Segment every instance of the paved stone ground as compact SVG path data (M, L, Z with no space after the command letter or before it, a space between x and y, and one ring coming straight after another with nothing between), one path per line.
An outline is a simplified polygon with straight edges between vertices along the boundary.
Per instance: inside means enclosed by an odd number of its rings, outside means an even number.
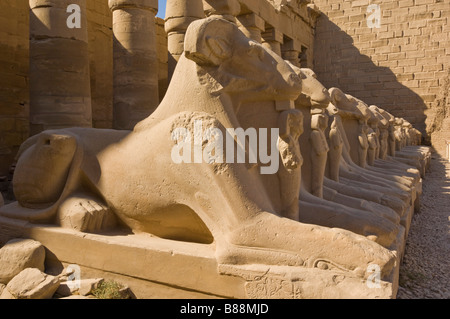
M421 200L421 212L414 215L406 245L406 250L403 263L400 269L400 286L397 299L450 299L450 163L437 155L433 154L431 168L423 180L423 194Z

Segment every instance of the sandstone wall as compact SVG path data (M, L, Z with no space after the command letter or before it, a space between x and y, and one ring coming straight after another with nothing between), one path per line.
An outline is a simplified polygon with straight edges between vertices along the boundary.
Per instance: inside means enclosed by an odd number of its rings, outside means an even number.
M0 176L7 174L10 165L21 143L28 135L29 127L28 123L29 103L28 83L29 57L29 28L28 1L0 1Z
M314 36L314 27L318 16L318 12L310 0L269 0L265 1L257 0L239 0L241 7L241 15L253 13L264 20L264 28L266 32L273 29L280 33L282 37L281 50L284 58L296 64L288 55L289 51L296 52L295 59L300 59L298 66L313 68Z
M0 177L6 175L19 147L24 140L29 137L29 86L28 82L29 64L29 6L26 0L18 1L0 1L0 146ZM89 60L93 128L111 128L113 116L113 48L112 15L106 0L88 0L87 5L87 13L89 44ZM299 0L283 1L273 1L247 0L242 2L242 15L253 13L265 22L262 32L275 29L281 37L273 39L280 42L282 52L303 66L313 67L313 54L314 34L313 25L317 16L315 10L306 6L310 1ZM160 101L164 97L168 84L168 53L167 36L164 29L164 20L157 18L155 22L157 27L159 91ZM302 60L297 60L302 52Z
M6 176L20 145L29 135L29 87L28 83L29 63L29 5L27 0L18 1L0 1L0 176ZM87 0L87 12L90 62L90 79L92 102L93 126L97 128L112 128L113 92L113 49L112 16L107 0ZM167 88L167 39L164 29L164 20L157 18L155 23L157 24L160 97L162 99Z
M317 22L314 55L314 68L320 80L328 87L336 86L370 104L374 104L386 109L399 117L403 117L424 133L429 133L425 140L432 141L435 129L443 130L444 118L450 116L443 106L449 107L448 91L442 89L449 77L450 59L450 0L371 0L340 1L336 0L315 0L314 2L323 13ZM377 4L381 10L379 28L374 27L373 11L366 12L370 4ZM435 144L438 151L443 152L440 142Z

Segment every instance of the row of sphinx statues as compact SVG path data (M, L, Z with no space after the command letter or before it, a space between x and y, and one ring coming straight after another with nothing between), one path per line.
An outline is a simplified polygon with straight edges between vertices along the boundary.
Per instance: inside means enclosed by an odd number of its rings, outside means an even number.
M368 277L367 267L372 264L379 265L382 281L392 281L398 268L412 216L421 194L422 178L430 162L430 149L420 146L421 134L407 122L374 105L369 105L337 88L326 89L318 80L312 70L297 68L270 50L247 38L234 23L215 15L191 23L185 35L185 50L178 63L165 97L154 113L136 125L133 131L81 128L71 128L45 131L28 139L20 148L13 180L16 202L0 207L0 216L42 224L52 224L82 232L103 233L115 229L125 229L133 233L144 233L171 241L186 242L215 246L217 264L245 265L258 264L340 270L362 279ZM279 128L277 147L268 152L278 152L281 164L276 174L261 174L258 168L268 163L225 162L174 163L170 155L176 142L172 138L174 129L182 127L192 130L197 120L202 120L204 128L215 128L225 133L228 128Z

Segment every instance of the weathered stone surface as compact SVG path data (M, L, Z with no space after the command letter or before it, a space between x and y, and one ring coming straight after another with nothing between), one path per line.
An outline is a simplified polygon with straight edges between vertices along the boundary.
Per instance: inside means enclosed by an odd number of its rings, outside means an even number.
M71 25L71 21L68 17L67 11L71 12L72 0L42 1L30 0L30 70L29 74L30 88L30 131L31 135L50 129L65 127L92 127L92 110L91 101L89 53L86 7L86 1L78 1L76 7L79 11L79 24ZM58 25L62 27L52 27Z
M123 130L130 130L140 121L152 113L159 104L158 79L158 67L157 44L155 17L157 10L157 1L117 0L110 0L109 4L112 11L114 40L113 45L114 67L113 83L114 87L113 96L113 128Z
M42 271L44 270L45 248L37 241L26 239L14 239L7 242L0 250L0 283L6 284L16 275L28 267L36 268Z
M79 284L80 286L78 290L78 293L81 295L85 296L91 294L93 290L94 290L105 280L102 278L96 278L92 279L86 279L80 280Z
M72 295L77 291L77 287L70 281L71 282L61 282L58 288L55 293L58 297L67 297Z
M75 294L86 296L91 294L93 290L97 289L98 287L104 280L103 278L95 278L91 279L83 279L76 281L66 281L61 283L56 292L60 296L66 297Z
M0 299L16 299L9 291L6 287L5 285L4 288L0 295Z
M14 277L8 284L5 289L16 299L50 299L56 291L59 285L59 278L54 276L48 275L35 268L27 268Z
M133 293L129 287L128 286L124 286L126 287L121 288L118 292L120 296L120 299L134 299L135 297Z

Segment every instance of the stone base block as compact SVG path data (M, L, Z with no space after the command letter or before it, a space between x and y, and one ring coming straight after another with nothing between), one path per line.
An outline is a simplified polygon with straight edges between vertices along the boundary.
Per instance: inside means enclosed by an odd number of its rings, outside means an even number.
M209 298L268 299L272 298L281 299L296 298L300 299L361 298L395 298L397 289L398 268L392 282L379 281L375 270L373 277L366 280L339 269L328 269L265 265L240 265L218 264L215 257L215 245L190 243L162 239L148 235L140 235L121 233L95 234L84 233L49 225L37 225L24 221L0 217L0 243L3 244L11 238L30 238L42 243L46 249L46 272L56 274L69 264L74 264L80 267L80 276L95 277L116 280L128 285L137 298L182 299Z

